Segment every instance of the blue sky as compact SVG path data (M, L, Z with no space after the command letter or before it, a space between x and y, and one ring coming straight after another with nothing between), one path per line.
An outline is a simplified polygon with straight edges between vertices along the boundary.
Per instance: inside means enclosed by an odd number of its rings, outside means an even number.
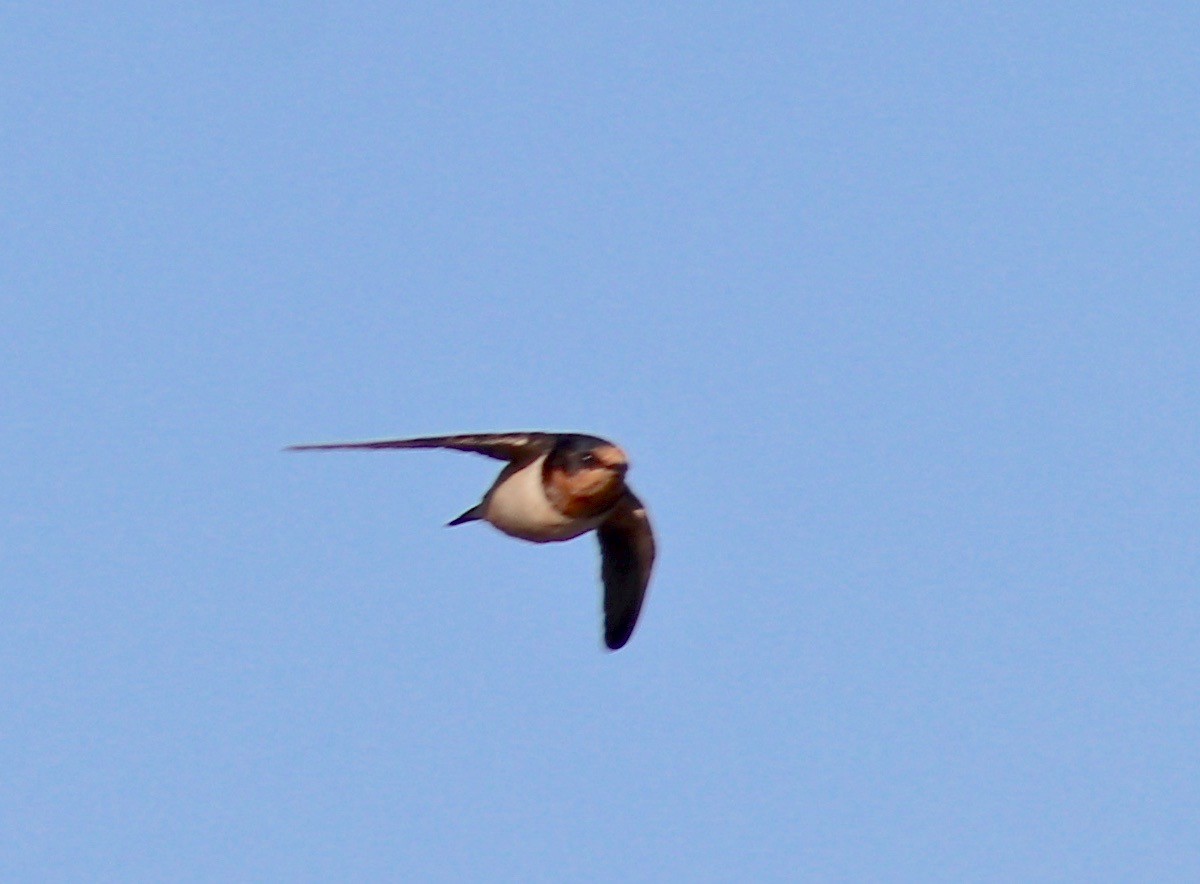
M293 4L283 7L61 4L9 8L0 26L0 421L0 574L0 875L9 880L1194 880L1200 876L1200 604L1197 600L1200 283L1200 14L1194 5L732 4ZM292 442L509 429L578 429L620 441L659 534L660 558L640 627L623 652L602 651L595 541L534 547L479 526L440 527L476 500L496 471L491 461L451 453L281 454Z

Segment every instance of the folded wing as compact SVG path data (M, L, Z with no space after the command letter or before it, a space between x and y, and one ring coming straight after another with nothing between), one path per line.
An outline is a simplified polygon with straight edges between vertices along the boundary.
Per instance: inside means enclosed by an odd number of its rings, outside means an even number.
M655 556L655 544L647 513L640 500L631 492L627 492L607 519L597 529L602 559L601 571L604 589L605 641L608 648L614 650L624 647L633 632L643 603Z

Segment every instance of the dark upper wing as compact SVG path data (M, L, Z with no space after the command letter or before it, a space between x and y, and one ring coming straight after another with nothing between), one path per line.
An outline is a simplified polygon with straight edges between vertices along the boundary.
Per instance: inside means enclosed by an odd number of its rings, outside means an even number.
M287 450L299 451L306 450L423 449L451 449L476 453L497 459L509 461L523 460L540 454L552 447L554 436L550 434L537 432L513 432L511 433L471 434L341 443L309 444L289 446Z
M612 513L597 529L602 558L602 578L604 585L605 643L613 651L624 646L633 632L645 595L655 555L655 545L647 513L639 499L628 490Z

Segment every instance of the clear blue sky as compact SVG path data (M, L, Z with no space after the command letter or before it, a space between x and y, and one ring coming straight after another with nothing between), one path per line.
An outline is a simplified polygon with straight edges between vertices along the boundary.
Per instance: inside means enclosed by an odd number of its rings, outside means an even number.
M1200 880L1200 387L1200 12L1195 4L680 4L206 4L21 4L0 14L0 551L0 876L7 880L999 881ZM445 453L281 454L288 442L509 429L576 429L619 440L656 525L662 552L643 620L625 651L602 651L595 541L535 547L481 526L440 527L479 497L496 470L484 459Z

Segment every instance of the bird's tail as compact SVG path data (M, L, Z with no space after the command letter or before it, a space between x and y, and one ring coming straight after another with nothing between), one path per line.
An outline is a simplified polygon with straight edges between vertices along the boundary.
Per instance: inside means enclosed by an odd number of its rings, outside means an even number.
M447 523L446 527L455 526L473 521L480 520L483 518L483 505L480 503L469 509L451 521Z

